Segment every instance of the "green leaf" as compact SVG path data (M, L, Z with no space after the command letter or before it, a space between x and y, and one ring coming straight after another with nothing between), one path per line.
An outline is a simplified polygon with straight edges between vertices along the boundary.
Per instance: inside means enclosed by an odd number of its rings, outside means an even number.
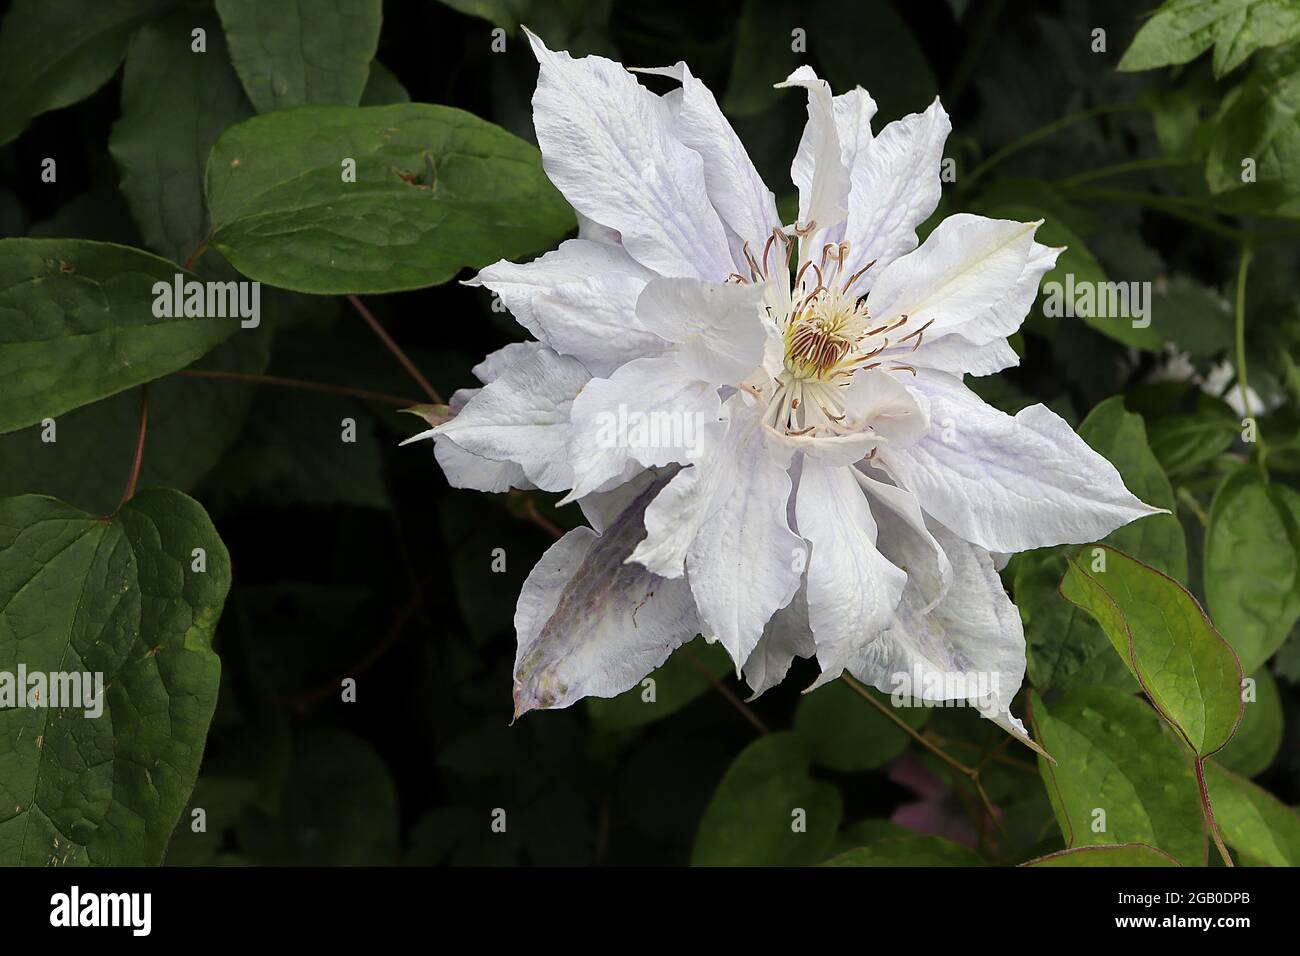
M879 105L879 117L874 124L879 130L881 122L924 110L938 94L938 82L924 52L904 20L883 0L859 0L851 4L830 0L815 0L807 17L814 23L836 22L836 29L813 31L814 53L825 76L836 93L844 93L858 85L866 88ZM788 32L785 37L788 47L790 40Z
M1243 467L1226 477L1216 492L1211 507L1204 548L1204 573L1207 604L1211 615L1240 658L1243 671L1253 673L1279 649L1300 614L1300 494L1282 484L1264 484L1257 470Z
M1214 356L1232 347L1233 341L1233 317L1229 303L1222 295L1186 276L1177 275L1155 282L1152 294L1151 310L1164 336L1193 358Z
M714 678L722 678L734 669L729 656L719 643L709 644L701 639L676 650L667 661L636 686L616 697L609 699L589 698L588 711L593 720L609 728L626 728L640 726L662 719L681 710L708 690L710 683L708 676L698 668L702 665ZM649 679L654 679L653 699L647 699L648 689L642 685ZM688 654L694 654L697 661L692 661Z
M1069 849L1028 861L1021 865L1027 867L1176 867L1181 865L1177 860L1154 847L1139 843L1101 845Z
M1180 732L1196 755L1202 758L1220 749L1231 737L1241 717L1241 671L1233 651L1214 628L1192 595L1163 573L1113 549L1103 547L1103 555L1074 558L1061 585L1062 595L1097 618L1116 650L1160 713Z
M19 135L34 116L79 102L99 89L118 69L133 31L171 5L174 0L69 0L56 4L43 0L15 0L0 26L0 147Z
M1186 63L1214 46L1213 67L1215 76L1220 77L1231 71L1258 49L1288 43L1300 36L1300 4L1293 0L1166 0L1163 6L1141 28L1118 66L1119 71L1138 71Z
M206 235L207 221L203 193L204 164L211 147L225 128L253 114L229 62L218 21L211 14L182 11L143 27L127 53L122 92L122 112L109 137L109 147L122 174L121 185L146 243L155 251L177 262L184 262ZM207 29L207 52L191 52L191 30L197 27Z
M382 14L382 0L297 0L293 3L267 3L256 0L215 0L230 48L232 61L250 101L259 113L309 104L358 105L366 85L379 37Z
M792 51L792 30L799 27L803 19L789 6L776 0L744 0L736 24L735 52L722 105L727 114L738 117L756 115L770 108L785 94L791 94L791 90L775 90L773 85L784 80L805 57Z
M0 500L0 670L12 674L23 664L29 674L67 671L103 674L102 715L87 717L83 708L13 707L8 700L0 711L0 794L6 807L0 825L0 861L7 865L157 865L193 786L218 691L220 664L210 644L230 583L230 558L205 512L196 502L172 490L141 491L112 520L101 520L51 498L28 496ZM196 549L204 549L206 569L195 571Z
M1279 750L1283 739L1284 718L1276 681L1268 668L1261 668L1249 679L1253 682L1252 695L1243 690L1243 715L1241 723L1229 743L1215 755L1216 762L1236 773L1249 777L1259 774L1271 765Z
M444 5L467 15L478 17L510 31L516 30L526 14L530 13L531 0L440 0Z
M138 438L141 396L133 389L59 415L52 432L40 424L0 436L0 497L29 493L49 494L94 514L108 514L119 502ZM168 487L189 493L216 464L245 424L256 386L235 381L221 381L183 376L169 376L150 384L148 431L139 483L141 487ZM269 327L240 332L194 364L193 368L238 373L262 373L267 366L271 339ZM103 467L85 468L85 461L103 462Z
M1077 433L1095 450L1115 466L1129 490L1147 504L1168 510L1170 514L1152 515L1119 528L1105 538L1104 542L1155 567L1183 583L1187 581L1187 547L1182 525L1174 514L1175 500L1169 480L1149 447L1143 418L1125 409L1123 396L1115 396L1098 404L1081 424Z
M79 240L0 239L0 378L5 384L5 399L0 408L0 433L19 429L183 368L238 331L240 319L155 318L152 311L155 282L172 283L181 270L172 263L141 251L111 244Z
M1240 853L1244 862L1272 866L1293 867L1300 866L1300 816L1269 793L1248 780L1210 762L1206 766L1206 780L1215 817L1225 842Z
M795 714L795 730L805 741L816 763L833 770L847 772L870 770L888 763L905 751L911 738L864 700L843 681L833 681L814 692L801 696ZM923 726L930 716L930 710L923 707L894 707L890 696L870 688L864 689L916 730Z
M396 864L400 859L397 796L393 779L382 757L367 742L350 733L332 729L312 729L294 739L292 772L275 814L249 813L238 830L246 854L259 865L320 866L379 866Z
M1160 719L1143 700L1111 688L1074 688L1052 701L1050 712L1036 693L1031 696L1031 714L1036 738L1057 761L1054 767L1040 756L1038 765L1067 847L1143 842L1167 852L1186 865L1205 865L1207 845L1197 787L1187 755L1177 740L1163 729Z
M536 147L462 110L423 104L400 104L383 107L306 107L258 116L228 130L214 147L207 166L206 190L215 232L212 242L242 274L297 291L327 294L389 292L443 283L464 266L479 267L501 258L517 258L555 245L574 225L573 213L544 175ZM356 162L356 183L343 182L343 163L350 159Z
M833 785L813 780L808 774L810 757L802 741L795 734L781 733L763 737L746 747L727 770L701 820L692 856L692 866L809 865L822 859L838 826L841 814L841 795Z
M1197 410L1192 414L1167 417L1152 422L1148 429L1151 450L1169 476L1182 476L1194 471L1229 448L1240 432L1241 427L1237 416L1227 404L1220 399L1200 393L1197 399Z
M367 106L379 106L410 102L410 94L393 73L375 59L370 65L369 77L361 98L360 105Z
M869 845L855 848L833 857L822 865L832 867L922 867L937 866L950 867L981 866L985 863L975 852L961 845L939 837L915 834L906 836L892 836L883 838Z
M254 499L271 505L347 505L384 509L390 504L383 477L382 440L376 433L373 417L360 400L332 395L302 396L297 390L276 388L261 390L254 399L248 421L221 462L213 480L220 483L220 497L244 501Z
M1229 211L1275 213L1276 207L1300 195L1300 45L1262 58L1252 69L1245 82L1225 96L1221 109L1210 125L1206 178L1220 205ZM1246 160L1253 161L1253 180L1243 181Z
M1013 557L1006 572L1025 629L1028 672L1031 684L1040 690L1097 685L1118 687L1136 692L1139 688L1123 662L1114 653L1108 638L1092 617L1062 597L1058 588L1074 548L1054 547L1019 554Z

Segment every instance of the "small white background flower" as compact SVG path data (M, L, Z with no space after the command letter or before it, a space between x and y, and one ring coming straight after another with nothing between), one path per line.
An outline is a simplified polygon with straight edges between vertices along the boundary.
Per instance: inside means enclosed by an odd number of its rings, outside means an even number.
M649 71L676 82L670 93L657 96L615 61L553 52L529 34L540 68L533 114L546 172L579 214L579 236L529 264L495 263L472 280L496 292L535 341L508 346L475 367L483 388L456 393L453 420L431 430L439 462L453 485L497 492L513 487L567 492L591 522L557 541L527 578L516 612L515 712L566 706L585 696L613 696L629 688L697 632L721 642L757 695L783 679L795 656L817 657L820 684L846 671L887 692L898 674L919 675L921 687L963 686L951 676L983 676L1000 694L986 715L1023 736L1008 707L1025 674L1021 620L998 580L998 556L1053 544L1090 542L1153 510L1127 491L1115 469L1042 404L1010 417L982 402L961 380L1017 364L1007 338L1018 329L1059 252L1034 241L1037 224L953 214L918 247L917 228L939 204L941 155L950 124L940 102L873 132L874 100L860 88L837 96L806 66L780 84L805 91L809 116L790 171L799 192L799 218L787 225L712 94L683 64ZM628 412L704 421L694 448L599 440L601 424Z

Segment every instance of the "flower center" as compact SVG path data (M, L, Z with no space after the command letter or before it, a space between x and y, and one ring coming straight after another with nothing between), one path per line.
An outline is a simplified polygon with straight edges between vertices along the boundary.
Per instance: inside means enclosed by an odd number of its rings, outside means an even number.
M849 275L845 266L850 250L848 242L824 244L818 262L808 257L803 249L791 288L788 260L795 241L781 230L775 230L763 246L761 258L755 257L747 242L744 249L750 272L748 277L733 272L728 281L743 283L765 281L784 272L789 304L780 304L778 325L784 344L783 369L770 386L759 386L767 400L764 421L771 428L789 435L841 435L859 430L863 425L849 421L841 393L858 371L870 371L901 354L918 349L930 321L904 332L910 318L905 314L874 327L864 298L853 293L858 281L874 264L874 260ZM815 231L815 223L795 228L796 235L803 238ZM887 369L915 373L913 367L894 361Z
M864 304L836 290L820 289L803 308L790 314L785 330L785 369L796 377L827 382L850 375L856 363L858 346L869 334L869 314Z

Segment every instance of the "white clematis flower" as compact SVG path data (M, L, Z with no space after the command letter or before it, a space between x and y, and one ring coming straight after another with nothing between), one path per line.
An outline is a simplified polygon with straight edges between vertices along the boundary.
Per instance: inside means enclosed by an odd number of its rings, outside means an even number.
M453 419L431 430L439 461L452 485L492 491L536 487L578 501L592 526L569 532L548 551L526 581L516 612L515 714L621 694L699 632L723 644L756 694L781 681L796 656L817 658L821 683L846 671L885 692L898 689L901 674L917 699L969 698L979 678L987 715L1023 737L1009 706L1026 669L1022 624L996 573L1000 555L1049 545L1092 541L1154 510L1128 492L1114 468L1041 404L1009 416L988 406L962 383L963 374L986 375L1018 363L1009 343L1059 252L1034 241L1036 224L951 215L917 248L916 228L937 208L942 148L951 126L940 102L872 133L873 100L860 88L838 96L806 66L780 85L806 90L809 118L791 168L799 193L799 219L783 226L774 201L711 93L683 64L651 71L678 82L668 95L654 95L617 62L551 51L529 34L541 71L533 103L544 168L578 213L580 235L530 264L495 263L472 280L494 291L537 341L507 346L475 369L483 388L456 394ZM634 436L611 423L659 424Z

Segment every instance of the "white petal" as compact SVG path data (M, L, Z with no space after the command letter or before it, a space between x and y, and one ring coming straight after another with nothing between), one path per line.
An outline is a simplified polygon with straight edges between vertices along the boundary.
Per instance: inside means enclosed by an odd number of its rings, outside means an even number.
M548 550L525 582L514 617L519 642L514 671L514 696L516 717L531 710L566 707L585 696L612 697L633 686L699 630L688 585L683 581L666 581L625 560L642 531L641 519L646 505L661 485L655 483L642 492L601 536L584 527L569 532Z
M975 344L957 332L940 336L936 341L929 341L927 330L926 339L917 351L900 360L915 367L931 369L957 375L968 374L979 377L990 375L1019 364L1019 357L1006 338L997 338L985 344Z
M917 441L929 429L929 415L925 400L893 374L883 370L867 370L857 372L852 383L838 394L845 408L844 426L858 430L845 435L825 436L779 434L776 439L789 447L828 464L850 465L860 461L883 441L903 447Z
M914 445L898 451L883 445L878 460L899 484L916 494L926 512L965 539L991 551L1014 552L1063 543L1083 543L1097 540L1126 523L1160 511L1141 502L1126 489L1116 469L1073 432L1068 424L1042 405L1031 406L1012 417L990 407L953 376L922 370L915 387L930 400L931 432Z
M581 282L592 276L624 276L648 281L654 274L638 263L621 247L580 238L563 242L560 246L530 263L518 264L503 260L486 267L464 284L472 286L485 286L498 295L506 307L521 325L536 337L545 341L545 336L534 314L534 303L538 296L550 293L565 283Z
M620 64L595 55L574 60L567 52L552 52L531 32L528 37L541 68L533 101L535 127L546 173L579 213L619 233L624 247L639 262L663 275L696 277L720 281L732 271L731 256L723 226L707 195L701 155L681 143L673 133L671 115L662 100L642 87Z
M952 567L946 554L928 527L918 500L910 492L866 474L860 469L854 469L854 477L866 493L878 529L877 548L893 565L907 569L909 587L919 596L922 611L929 611L946 595L952 580Z
M534 486L526 479L522 468L515 462L490 460L467 452L449 438L435 436L435 457L451 487L498 493L514 488L529 488Z
M877 103L864 89L858 87L843 94L834 96L832 101L836 128L840 143L842 160L851 184L856 166L866 160L868 149L873 137L871 122L877 110ZM809 243L809 249L820 249L825 243L838 243L844 238L846 222L842 221L826 229L818 229ZM809 135L806 127L804 137Z
M676 470L675 466L669 469L645 469L628 480L609 489L591 493L580 499L578 504L589 524L597 533L602 533L653 483L658 482L661 489Z
M763 244L774 229L781 228L774 196L761 179L741 142L720 109L712 92L699 80L692 75L683 61L674 66L640 71L672 77L682 84L674 117L674 129L680 141L703 156L705 182L709 197L731 235L741 244L749 242L756 258L761 257ZM743 256L735 258L737 243L733 242L733 258L740 274L749 276Z
M935 523L931 529L950 560L953 570L952 583L944 600L928 614L920 611L918 594L909 587L892 625L849 668L855 676L880 690L916 700L942 701L964 699L980 705L981 713L1024 736L1023 726L1010 716L1009 707L1022 682L1025 670L1025 643L1020 615L1006 594L989 553L966 542Z
M721 405L715 386L684 375L675 353L661 357L638 359L621 367L608 378L593 378L573 402L568 450L574 475L573 490L565 501L581 498L623 472L630 461L648 467L688 463L701 456L707 443L709 426L718 420Z
M518 462L527 478L542 490L555 491L569 487L572 480L567 451L570 410L573 400L589 379L589 373L579 361L543 347L512 352L518 358L512 365L496 369L496 377L473 397L453 419L434 430L434 434L447 437L469 453L493 460Z
M787 471L788 461L768 443L758 410L746 407L739 394L728 400L729 426L727 440L735 450L727 458L733 468L722 494L714 494L709 511L703 517L686 553L687 572L705 633L718 639L735 660L738 675L774 613L789 603L799 587L803 542L789 528L786 509L792 485Z
M752 700L783 680L795 657L809 658L815 655L817 648L810 629L805 589L801 588L787 606L777 611L768 623L757 645L743 666L743 674L753 693L749 699Z
M875 264L853 289L860 294L869 290L882 269L897 257L917 247L916 229L936 209L941 195L940 168L944 144L952 126L938 99L924 113L912 114L885 126L873 139L853 165L844 235L851 247L845 268L852 274L874 260Z
M851 469L805 458L796 499L796 517L799 533L811 547L807 568L807 592L811 628L816 641L817 655L822 673L813 686L818 686L838 676L868 643L878 640L880 632L889 625L908 578L906 573L889 562L876 547L877 527L865 495Z
M541 338L559 353L575 356L596 376L607 376L620 366L637 358L665 352L670 347L662 339L641 327L635 314L637 300L647 284L643 278L610 273L560 285L549 293L540 295L533 301L534 311Z
M944 332L957 331L978 344L1012 333L1019 327L1038 287L1035 279L1026 296L1016 294L1033 246L1033 234L1039 223L1025 223L961 214L944 219L919 249L894 261L881 273L867 300L873 320L886 324L904 315L911 317L911 329L928 322L926 340L938 339Z
M718 385L737 383L749 376L761 362L767 335L761 314L765 286L757 284L710 283L687 279L656 279L647 284L636 305L637 320L641 327L679 347L679 361L684 374L692 378Z
M830 85L819 78L809 66L801 66L776 87L802 87L807 90L808 101L807 106L808 120L791 169L791 176L800 192L799 221L804 227L814 222L818 229L829 229L845 219L850 182L841 149Z

